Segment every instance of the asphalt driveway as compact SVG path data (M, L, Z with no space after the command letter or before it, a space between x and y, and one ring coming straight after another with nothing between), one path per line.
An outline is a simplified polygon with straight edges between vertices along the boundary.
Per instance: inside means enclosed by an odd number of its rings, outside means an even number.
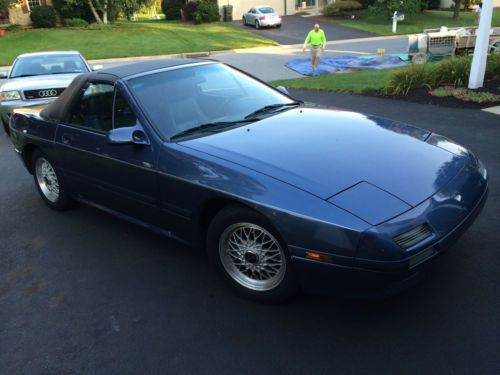
M301 44L303 43L308 33L313 27L315 23L320 23L321 28L325 31L326 37L328 41L354 39L359 38L372 37L377 35L369 33L336 25L328 22L323 17L310 17L306 18L298 16L285 16L282 18L283 26L280 28L265 28L257 30L251 26L244 26L241 21L235 21L232 23L236 26L255 33L284 45Z
M498 354L500 345L500 188L499 116L473 110L443 108L368 97L298 91L292 93L299 98L344 108L359 110L410 122L448 136L468 146L482 158L490 171L490 196L482 215L446 256L442 257L424 282L389 300L368 302L320 296L300 296L286 305L264 305L240 299L219 283L202 254L89 207L81 206L64 213L49 211L38 196L31 177L25 172L5 135L0 135L0 252L0 374L367 374L499 374Z

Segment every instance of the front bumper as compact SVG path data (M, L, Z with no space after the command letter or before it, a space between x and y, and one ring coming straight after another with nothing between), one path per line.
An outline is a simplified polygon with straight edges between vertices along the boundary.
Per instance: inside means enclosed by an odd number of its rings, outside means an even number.
M326 263L304 258L306 249L289 246L293 265L302 285L307 291L325 294L345 294L366 297L378 297L393 294L421 280L425 275L427 268L457 240L471 225L482 210L487 199L488 191L487 181L477 173L472 166L467 166L446 186L432 197L418 206L402 215L370 229L361 238L356 256L349 263L347 257L337 257L333 254L332 263ZM411 248L404 250L394 245L392 238L403 227L409 228L426 221L434 231L432 236Z
M55 100L57 98L50 98L52 99L29 100L22 100L6 101L0 102L0 118L5 124L9 124L10 117L15 109L33 107L48 104Z

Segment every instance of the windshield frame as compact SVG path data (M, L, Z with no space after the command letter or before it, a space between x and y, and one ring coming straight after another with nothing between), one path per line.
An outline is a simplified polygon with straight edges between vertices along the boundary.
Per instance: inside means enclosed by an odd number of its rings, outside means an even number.
M36 74L29 76L24 77L36 77L53 75L68 74L83 74L87 73L92 72L91 67L82 55L78 53L67 53L61 52L63 53L48 53L44 56L63 57L73 56L76 58L80 59L86 69L86 71L76 73L74 72L61 73L53 74L55 73L41 74ZM43 54L38 55L26 56L18 56L13 63L9 72L7 80L8 79L24 78L18 75L14 76L12 75L16 68L16 65L20 63L21 60L28 60L31 58L35 58L39 56L43 56Z
M207 136L216 133L203 132L191 135L177 139L175 139L175 134L169 137L162 133L157 127L151 117L144 108L140 99L131 85L131 81L138 78L164 72L196 67L206 65L223 65L240 73L256 81L291 101L298 101L298 100L286 94L262 80L244 71L233 66L219 61L210 60L203 61L169 67L152 70L131 75L123 78L122 80L125 84L127 90L151 128L162 141L169 143L178 143L188 139ZM244 126L249 124L243 124L241 125L229 126L226 130L230 130L239 127ZM284 111L278 111L275 113L270 113L267 117L277 114ZM263 118L261 119L256 119L254 123L261 121ZM294 107L290 107L291 110Z

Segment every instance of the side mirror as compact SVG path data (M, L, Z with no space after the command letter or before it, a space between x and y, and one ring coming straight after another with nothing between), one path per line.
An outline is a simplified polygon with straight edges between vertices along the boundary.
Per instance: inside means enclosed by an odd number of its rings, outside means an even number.
M288 96L290 95L288 91L285 87L281 86L277 86L276 89L284 94Z
M0 79L7 79L8 77L8 72L0 72Z
M92 71L96 71L101 70L105 67L104 66L99 64L100 65L92 65Z
M117 145L124 144L151 145L143 129L139 126L135 126L133 127L126 127L114 129L110 130L107 134L107 139L108 143Z

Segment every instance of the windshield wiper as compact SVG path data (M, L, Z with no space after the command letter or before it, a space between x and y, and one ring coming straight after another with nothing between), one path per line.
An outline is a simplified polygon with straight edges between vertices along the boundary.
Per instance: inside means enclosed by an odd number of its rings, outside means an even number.
M295 106L301 105L303 103L300 101L292 101L294 102L287 103L283 103L267 105L251 113L244 118L247 119L251 119L256 117L256 116L282 108L286 107Z
M187 129L176 134L170 137L170 141L171 140L178 138L195 133L199 132L206 131L216 132L228 127L245 123L255 122L255 119L242 119L244 120L230 121L224 121L201 124L192 128Z

